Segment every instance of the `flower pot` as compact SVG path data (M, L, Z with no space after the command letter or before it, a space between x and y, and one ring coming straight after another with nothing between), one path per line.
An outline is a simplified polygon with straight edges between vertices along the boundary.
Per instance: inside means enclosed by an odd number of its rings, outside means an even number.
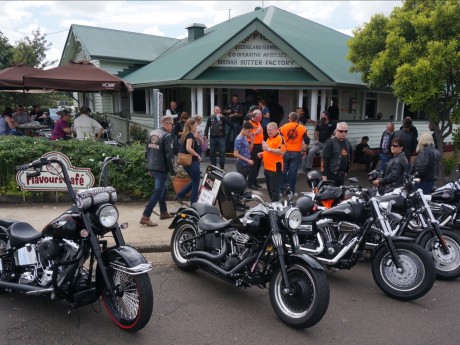
M191 182L191 178L189 177L185 178L181 178L174 176L172 180L173 188L176 194L180 192L185 186ZM190 192L186 194L186 197L190 197L191 193L192 192Z

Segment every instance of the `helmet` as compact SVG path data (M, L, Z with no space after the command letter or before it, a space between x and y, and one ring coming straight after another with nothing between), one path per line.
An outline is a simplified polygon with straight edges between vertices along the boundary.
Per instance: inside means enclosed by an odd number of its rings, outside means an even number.
M296 207L301 211L302 216L306 216L310 214L314 209L314 204L313 199L307 196L305 196L299 198L296 203Z
M383 174L382 173L380 170L374 170L368 173L368 181L371 183L375 180L382 177Z
M224 175L224 176L222 180L222 190L224 194L226 197L230 197L233 193L242 193L245 191L246 187L246 181L243 175L237 172L229 172Z
M310 171L307 175L307 180L309 184L313 187L317 187L318 183L322 180L322 176L318 171L312 170L314 171Z

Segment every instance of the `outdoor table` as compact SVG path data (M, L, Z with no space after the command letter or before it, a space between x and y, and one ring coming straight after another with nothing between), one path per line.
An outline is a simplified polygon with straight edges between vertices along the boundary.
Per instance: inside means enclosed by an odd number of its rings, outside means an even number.
M36 130L48 128L48 127L49 126L38 123L27 123L25 124L17 125L17 129L18 128L24 131L25 135L27 135L33 137Z

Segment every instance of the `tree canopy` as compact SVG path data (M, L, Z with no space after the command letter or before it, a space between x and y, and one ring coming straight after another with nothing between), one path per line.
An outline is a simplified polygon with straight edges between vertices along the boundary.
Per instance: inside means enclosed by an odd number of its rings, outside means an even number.
M460 123L459 97L460 93L460 4L458 0L406 0L401 7L396 7L388 17L381 14L373 16L370 21L355 29L354 36L348 41L349 51L347 57L352 63L351 71L361 72L363 81L371 87L392 87L396 96L407 104L412 111L422 110L426 112L435 129L436 134L443 139L452 133L452 123Z
M39 28L38 28L32 32L33 37L31 38L28 36L16 42L16 46L14 48L14 54L13 59L14 63L19 63L23 62L33 67L41 68L42 69L56 62L57 61L51 61L46 60L46 52L51 48L51 43L48 43L46 39L46 35L41 33Z
M12 62L13 54L13 48L6 37L5 37L1 31L0 32L0 70L11 66Z

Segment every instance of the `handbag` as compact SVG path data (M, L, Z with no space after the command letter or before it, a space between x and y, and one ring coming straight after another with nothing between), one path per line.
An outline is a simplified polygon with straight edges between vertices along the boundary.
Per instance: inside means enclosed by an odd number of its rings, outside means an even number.
M190 166L192 163L192 155L188 153L180 153L182 152L178 153L177 164L179 165L186 166Z

